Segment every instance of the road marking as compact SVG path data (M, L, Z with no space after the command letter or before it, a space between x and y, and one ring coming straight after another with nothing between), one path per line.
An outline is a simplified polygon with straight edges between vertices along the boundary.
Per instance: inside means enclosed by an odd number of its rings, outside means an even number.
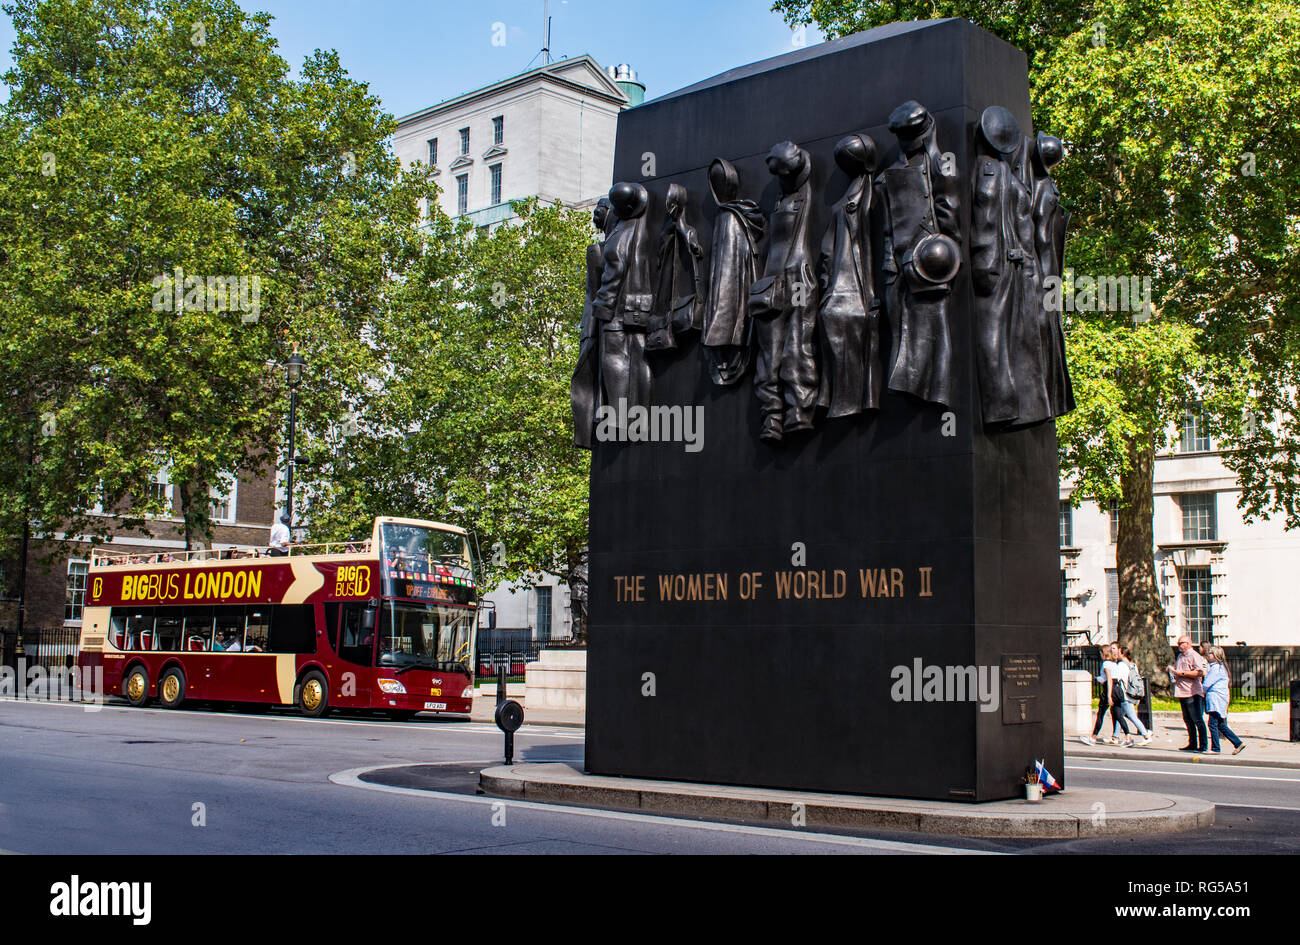
M1279 811L1300 812L1300 807L1289 807L1265 805L1253 804L1234 804L1215 801L1215 807L1227 807L1249 809L1257 809Z
M1077 767L1077 771L1115 772L1124 773L1141 773L1157 775L1168 775L1199 778L1205 778L1260 781L1271 781L1291 783L1300 783L1300 778L1266 777L1257 777L1235 774L1220 774L1204 772L1176 771L1089 766Z
M412 767L408 763L349 769L331 774L328 780L338 785L403 795L464 802L479 805L490 805L503 802L510 807L612 820L732 833L826 844L858 847L895 852L922 853L940 855L1006 855L999 852L965 848L800 832L785 829L738 825L643 814L540 803L495 796L476 796L389 786L362 781L360 774L393 768Z
M228 711L224 712L210 712L142 707L121 705L20 699L13 697L0 697L0 703L25 704L74 708L89 712L108 711L120 711L175 716L187 713L197 718L243 718L277 722L334 725L364 726L412 732L428 730L475 734L500 734L500 730L493 725L475 722L408 723L341 719L316 719L298 716ZM545 737L572 740L585 740L585 734L541 730L535 725L526 724L516 733L516 737ZM86 706L96 706L92 710Z

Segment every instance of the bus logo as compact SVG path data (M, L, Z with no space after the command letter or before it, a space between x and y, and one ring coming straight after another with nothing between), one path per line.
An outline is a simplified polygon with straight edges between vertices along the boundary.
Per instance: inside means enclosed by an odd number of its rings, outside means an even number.
M369 595L371 584L371 568L366 565L348 565L339 567L337 571L335 597L364 597Z

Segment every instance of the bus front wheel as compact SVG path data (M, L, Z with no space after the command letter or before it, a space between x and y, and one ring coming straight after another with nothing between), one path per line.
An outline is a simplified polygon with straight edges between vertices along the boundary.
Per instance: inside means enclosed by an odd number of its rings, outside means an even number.
M129 669L123 678L122 687L123 695L133 707L141 707L147 704L149 691L149 679L147 670L141 665L137 664Z
M183 672L177 667L171 667L165 671L159 679L158 688L159 701L164 708L173 709L179 708L185 700L186 685Z
M304 676L300 684L298 704L303 715L315 718L325 715L328 709L328 683L323 674L318 671L312 671Z

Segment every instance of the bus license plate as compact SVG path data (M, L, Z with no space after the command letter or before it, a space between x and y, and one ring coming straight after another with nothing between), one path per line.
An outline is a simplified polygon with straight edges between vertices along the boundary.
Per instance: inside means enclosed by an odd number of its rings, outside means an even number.
M423 705L425 710L445 711L448 705L444 702L427 702Z

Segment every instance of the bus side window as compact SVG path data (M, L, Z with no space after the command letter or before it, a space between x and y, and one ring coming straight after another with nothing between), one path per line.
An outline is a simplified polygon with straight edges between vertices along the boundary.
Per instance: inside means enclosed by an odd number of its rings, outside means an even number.
M299 604L297 605L279 605L275 607L270 633L270 651L280 653L312 653L316 651L315 636L315 606L311 604ZM327 612L331 605L326 605Z
M273 608L269 605L256 605L248 607L244 649L248 652L265 652L269 650L268 639L272 636L271 629Z
M184 612L182 608L160 608L157 614L157 620L155 629L156 635L154 649L166 651L176 651L181 650L182 626Z
M327 637L331 649L336 653L338 652L338 635L340 604L336 603L327 603L323 604Z
M115 607L111 612L111 627L109 637L111 643L119 649L125 649L127 616L126 611Z

